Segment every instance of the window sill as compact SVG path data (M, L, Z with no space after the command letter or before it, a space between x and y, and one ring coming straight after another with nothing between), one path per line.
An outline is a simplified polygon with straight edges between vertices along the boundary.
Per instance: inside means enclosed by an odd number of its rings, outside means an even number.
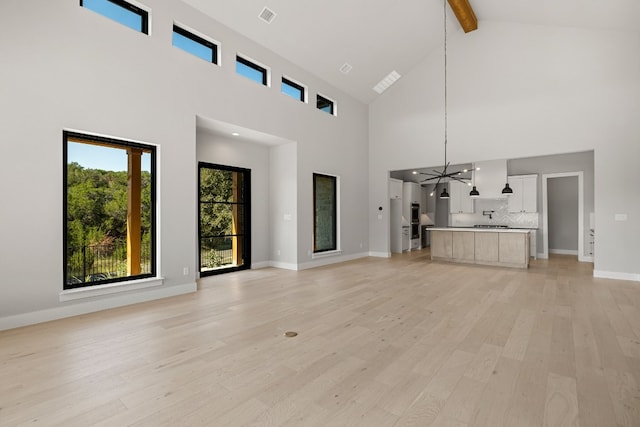
M328 257L338 255L339 255L343 252L340 250L335 250L331 251L327 251L323 252L315 253L312 254L312 259L315 259Z
M113 283L82 288L66 290L60 291L59 298L60 302L69 301L106 295L159 286L163 284L163 277L155 277L153 278L148 278L128 281L126 282Z

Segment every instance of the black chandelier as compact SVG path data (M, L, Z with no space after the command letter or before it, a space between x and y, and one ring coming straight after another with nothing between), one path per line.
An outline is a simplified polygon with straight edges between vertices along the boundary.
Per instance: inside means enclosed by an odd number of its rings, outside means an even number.
M443 0L444 36L444 167L440 170L434 169L430 172L414 172L414 173L429 176L419 183L426 183L430 181L435 181L434 189L431 193L432 196L442 180L450 181L455 180L466 184L471 185L472 176L465 176L472 171L472 169L454 170L449 170L450 162L447 162L448 123L447 106L447 18L446 7L447 1ZM472 197L479 197L479 193L474 185L469 195ZM445 187L439 197L445 199L450 197Z

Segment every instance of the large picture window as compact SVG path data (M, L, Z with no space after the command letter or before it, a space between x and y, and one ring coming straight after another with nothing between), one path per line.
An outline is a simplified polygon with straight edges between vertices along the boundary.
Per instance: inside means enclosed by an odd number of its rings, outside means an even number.
M156 276L155 245L155 147L143 144L64 131L64 200L64 289L69 289Z
M313 180L314 220L313 247L314 253L317 253L338 250L338 178L335 176L313 173Z

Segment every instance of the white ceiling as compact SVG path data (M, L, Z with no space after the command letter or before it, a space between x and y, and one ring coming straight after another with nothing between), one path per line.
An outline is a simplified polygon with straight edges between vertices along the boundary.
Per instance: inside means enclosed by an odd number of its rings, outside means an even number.
M433 49L443 43L443 0L403 0L396 2L385 0L182 0L218 21L282 56L367 104L379 96L372 88L393 69L403 76ZM479 21L478 31L482 31L482 21L496 21L555 26L639 31L640 0L469 0ZM265 6L277 14L270 25L257 17ZM448 19L450 31L462 31L449 8ZM349 74L342 74L339 70L346 61L354 67ZM474 37L472 31L466 37Z

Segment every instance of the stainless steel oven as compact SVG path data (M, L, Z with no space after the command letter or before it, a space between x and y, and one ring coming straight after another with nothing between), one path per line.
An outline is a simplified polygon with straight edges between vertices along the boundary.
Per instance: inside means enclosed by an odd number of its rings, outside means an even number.
M411 224L418 223L420 222L419 216L419 204L411 204Z
M412 223L411 226L411 239L419 239L420 237L419 227L420 227L419 223Z
M420 238L419 223L419 204L411 204L411 239L418 239Z

